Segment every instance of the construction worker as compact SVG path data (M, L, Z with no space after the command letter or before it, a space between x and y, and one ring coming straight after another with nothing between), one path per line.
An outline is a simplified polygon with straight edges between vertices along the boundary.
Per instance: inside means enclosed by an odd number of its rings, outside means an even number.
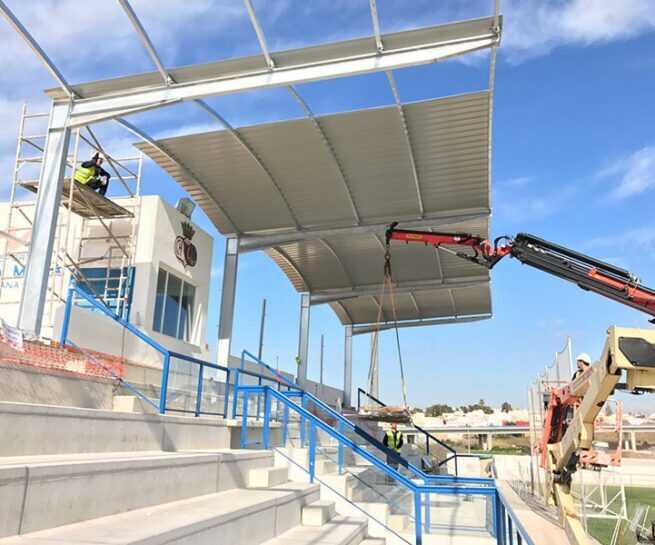
M83 162L79 168L75 171L74 180L79 183L97 191L100 195L104 196L107 192L110 176L108 172L102 168L103 159L98 152L88 161Z
M400 455L400 452L403 445L403 435L398 431L396 422L391 424L391 429L386 432L383 441L383 445ZM387 464L397 470L399 465L398 461L389 454L387 456ZM387 480L393 481L393 479L389 479Z
M572 380L574 380L584 373L591 365L591 360L590 356L586 353L580 353L576 359L577 369L573 375Z

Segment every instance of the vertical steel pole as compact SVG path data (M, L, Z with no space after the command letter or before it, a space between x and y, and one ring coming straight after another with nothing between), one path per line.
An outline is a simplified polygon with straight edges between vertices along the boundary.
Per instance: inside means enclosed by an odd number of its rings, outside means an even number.
M309 445L309 467L310 483L313 484L315 475L315 466L316 444L316 427L315 423L312 419L310 422Z
M269 431L270 421L271 399L268 390L264 390L264 411L263 434L263 448L268 450L270 441L270 429Z
M320 351L320 380L319 380L321 387L323 386L324 382L324 336L325 335L321 334Z
M224 405L223 418L227 419L228 415L229 400L230 390L230 386L231 370L229 367L226 372L226 378L224 394Z
M202 398L203 382L204 366L200 365L198 376L197 392L195 412L195 416L198 417L201 411Z
M71 103L53 103L50 115L43 159L41 169L28 257L25 269L18 321L18 328L29 334L40 335L49 277L58 215L66 166L70 135L70 129L67 125L70 113Z
M247 423L248 401L248 392L244 391L242 395L243 402L242 411L242 424L240 438L240 445L242 449L246 448L247 444Z
M301 416L300 421L300 444L301 448L304 448L306 441L306 418L303 416ZM301 399L301 406L306 409L307 403L306 397L303 395Z
M166 409L167 393L168 382L170 365L170 353L167 352L164 356L162 371L162 376L160 390L160 401L159 410L160 414L165 414Z
M239 380L239 369L235 368L233 372L234 374L233 397L232 404L233 402L232 411L232 418L235 419L237 415L238 394Z
M343 407L351 407L352 379L352 325L346 325L345 330L344 357L344 392Z
M60 334L60 346L65 346L68 336L68 332L74 294L74 288L70 287L68 291L68 297L67 297L64 315L62 326Z
M267 301L265 297L262 301L262 305L260 325L259 341L258 352L258 359L261 361L263 357L263 351L264 333L266 313L266 309Z
M238 268L238 257L239 243L238 238L227 238L226 243L221 301L220 308L217 356L217 364L225 366L229 366L230 347L232 335Z
M283 416L282 442L282 447L283 449L286 445L288 438L289 411L289 406L285 403L284 405Z
M422 496L420 492L416 491L414 492L415 524L415 545L422 545L422 513L421 498Z
M425 533L428 534L430 533L431 522L430 515L431 517L430 508L430 496L429 492L425 494L425 519L424 523L425 527Z
M304 387L307 378L308 364L309 337L310 319L310 293L301 293L301 299L300 312L299 335L298 353L299 363L297 377L297 381L300 386Z
M256 421L260 419L261 403L261 393L257 393L256 417ZM262 387L262 378L261 375L258 379L258 386Z
M338 469L339 475L342 475L344 470L344 447L341 441L339 441L338 448ZM343 426L343 422L339 421L338 428L339 433L344 434Z

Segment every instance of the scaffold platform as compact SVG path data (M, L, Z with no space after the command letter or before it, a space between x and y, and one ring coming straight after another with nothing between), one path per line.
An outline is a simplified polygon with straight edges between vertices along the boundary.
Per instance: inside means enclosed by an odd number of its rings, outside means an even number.
M101 195L90 188L76 182L72 193L71 206L71 211L85 218L89 219L98 217L115 219L118 218L133 218L133 213L109 199ZM71 179L65 179L62 191L63 200L62 205L68 208L69 204L68 198L71 192ZM39 181L25 181L18 184L25 189L34 193L38 192Z

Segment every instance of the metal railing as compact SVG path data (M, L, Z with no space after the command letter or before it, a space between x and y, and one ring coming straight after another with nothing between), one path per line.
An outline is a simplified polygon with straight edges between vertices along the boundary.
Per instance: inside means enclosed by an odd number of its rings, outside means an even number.
M69 287L60 337L60 346L72 345L79 349L75 343L68 339L68 335L72 310L77 299L83 300L92 310L96 310L108 317L142 341L162 356L162 370L158 403L154 403L147 395L121 378L121 382L138 397L156 408L161 415L170 412L193 414L196 416L205 415L221 416L228 419L230 403L230 393L235 391L239 384L240 376L249 376L257 380L258 385L262 385L266 382L277 382L279 388L297 388L293 385L282 384L275 379L250 371L227 367L211 363L192 356L169 350L128 322L119 316L110 308L79 285ZM197 377L192 393L196 399L192 409L180 408L169 406L169 381L172 370L172 364L177 360L189 363L197 370ZM225 383L223 393L223 406L221 411L208 411L203 409L203 394L205 387L205 369L225 372ZM236 405L236 394L233 401Z
M337 447L340 451L347 450L361 458L393 482L405 489L413 499L414 507L415 545L421 545L423 541L423 534L430 532L430 495L437 494L472 496L485 496L490 498L492 503L492 522L495 535L499 536L498 527L500 523L500 514L499 499L492 479L487 479L484 484L457 481L444 484L426 483L422 484L403 475L399 471L377 457L348 437L309 411L301 404L295 403L292 398L296 396L302 397L304 392L293 392L291 397L268 386L238 386L235 390L235 395L241 394L243 407L241 418L241 448L252 446L248 442L248 409L250 396L263 396L264 415L261 446L265 449L272 448L270 425L273 419L271 407L273 399L284 406L282 426L282 433L284 438L290 412L294 412L300 419L302 428L308 426L307 436L302 442L308 446L309 457L306 471L309 475L310 482L314 482L316 475L317 432L321 431L337 443ZM343 460L343 454L339 454L339 461Z
M439 439L426 430L410 421L410 425L421 434L425 437L426 450L426 454L430 456L430 442L439 446L451 454L438 461L437 466L438 467L445 465L452 460L454 461L455 476L459 474L458 459L462 454L458 453L455 449ZM360 387L357 393L357 410L360 411L362 405L361 400L362 395L378 404L380 407L387 407L387 405L377 398Z
M497 507L495 514L497 520L496 525L496 540L498 545L524 545L535 545L533 540L501 489L499 488L496 493L498 499L496 503Z

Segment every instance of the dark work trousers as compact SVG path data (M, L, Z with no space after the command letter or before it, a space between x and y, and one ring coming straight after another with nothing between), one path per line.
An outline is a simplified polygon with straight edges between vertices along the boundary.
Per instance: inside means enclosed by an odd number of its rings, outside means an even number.
M108 188L108 182L104 182L99 179L95 178L88 181L85 185L90 188L97 191L100 195L105 196Z

